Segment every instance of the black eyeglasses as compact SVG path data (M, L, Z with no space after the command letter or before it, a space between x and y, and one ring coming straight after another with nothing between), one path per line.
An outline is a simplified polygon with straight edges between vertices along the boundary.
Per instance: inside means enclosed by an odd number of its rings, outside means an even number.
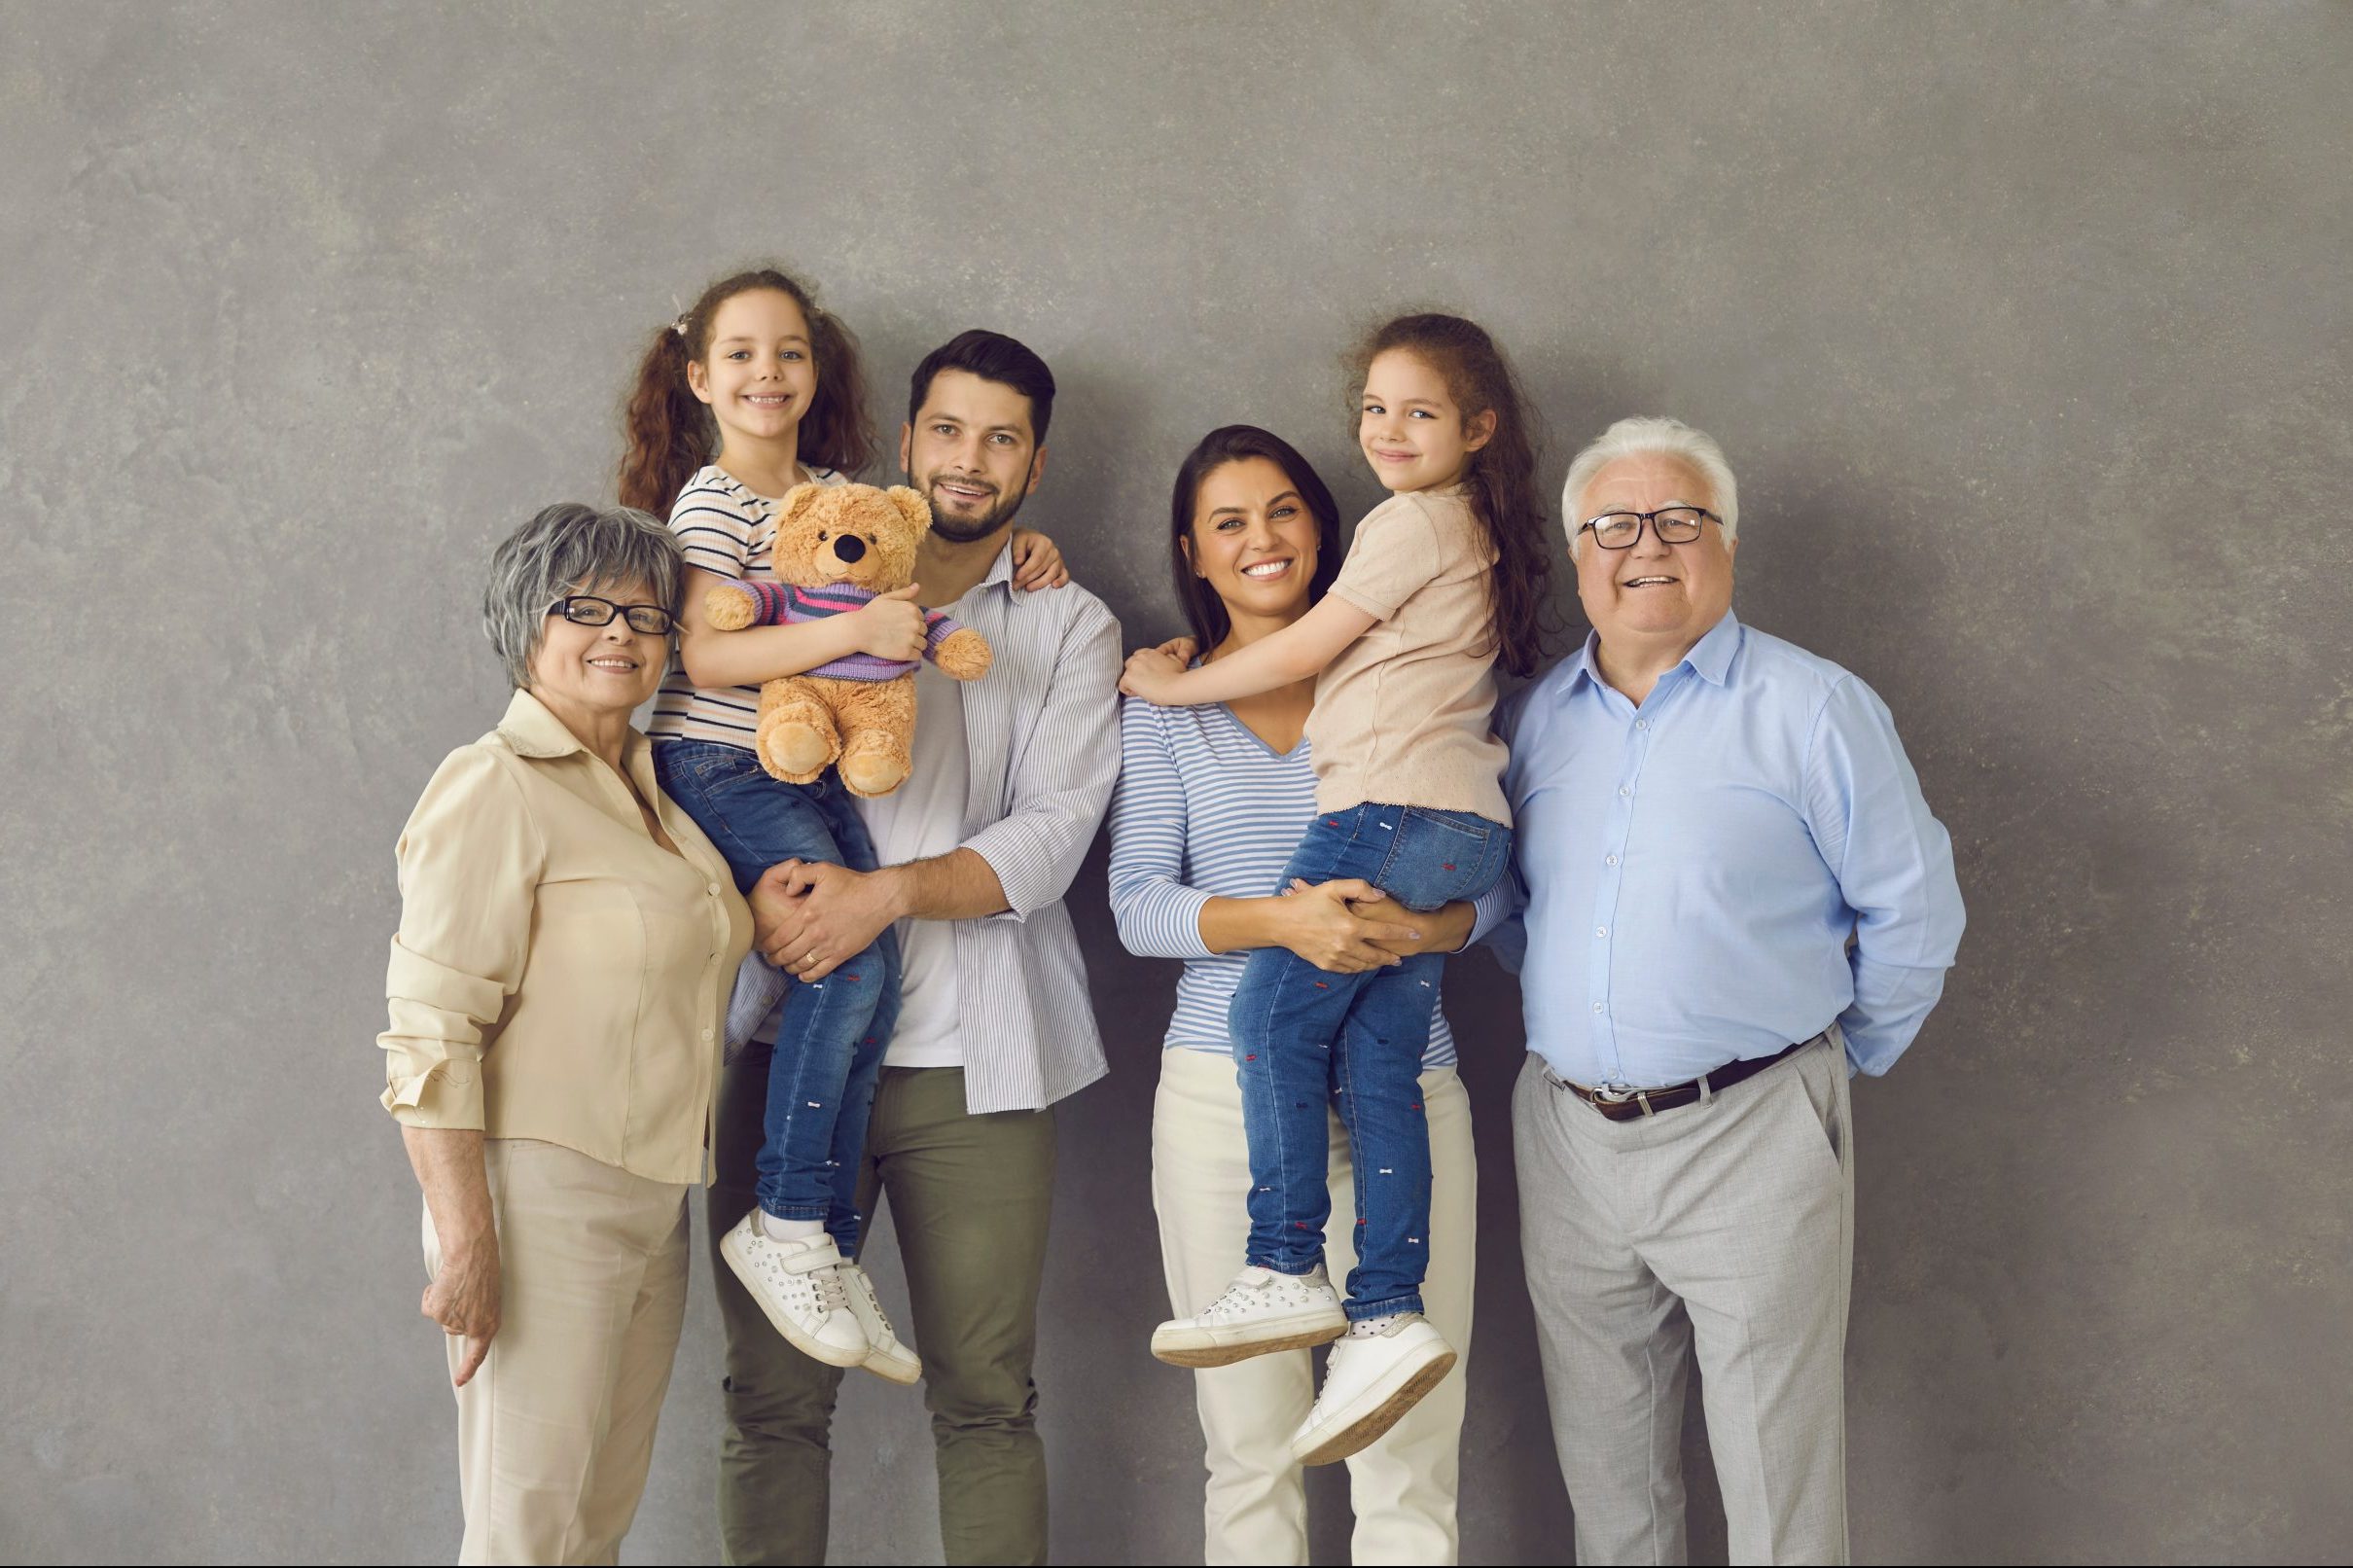
M1672 546L1697 541L1705 521L1723 522L1721 517L1703 508L1678 506L1650 513L1615 512L1593 517L1581 526L1580 532L1591 531L1600 547L1607 550L1631 549L1638 541L1645 523L1651 526L1659 543Z
M560 615L573 624L586 626L601 626L609 624L617 615L624 616L630 629L642 634L666 635L674 628L675 621L671 614L660 606L638 604L623 605L592 595L572 595L558 601L547 613Z

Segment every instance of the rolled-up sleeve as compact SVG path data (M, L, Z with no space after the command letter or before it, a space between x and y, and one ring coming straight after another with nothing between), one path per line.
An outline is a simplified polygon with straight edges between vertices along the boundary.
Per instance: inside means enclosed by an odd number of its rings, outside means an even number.
M1120 767L1119 750L1106 742L1114 728L1121 659L1119 624L1099 603L1088 598L1065 631L1038 715L1015 763L1010 780L1011 811L968 837L963 846L981 856L996 874L1010 908L993 918L1018 919L1062 898L1076 875L1107 806Z
M1181 776L1167 743L1165 711L1132 698L1122 705L1121 772L1110 809L1109 900L1123 945L1139 956L1192 959L1212 956L1200 934L1200 912L1213 895L1182 881L1189 823Z
M1850 957L1854 999L1839 1018L1852 1067L1866 1074L1882 1075L1907 1049L1942 994L1945 971L1953 964L1965 922L1948 834L1931 813L1886 707L1865 684L1849 675L1832 692L1815 723L1807 756L1807 815L1815 841L1856 918Z
M377 1038L385 1053L386 1084L380 1102L405 1125L481 1130L485 1126L481 1066L486 1040L524 971L544 847L519 789L499 759L479 746L453 752L435 773L402 834L397 852L403 910L387 972L388 1029Z

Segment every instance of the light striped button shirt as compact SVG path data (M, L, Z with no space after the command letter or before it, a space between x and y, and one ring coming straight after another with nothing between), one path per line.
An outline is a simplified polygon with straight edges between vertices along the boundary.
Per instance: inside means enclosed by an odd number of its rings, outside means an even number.
M1122 772L1111 809L1110 901L1123 943L1132 953L1185 960L1163 1046L1226 1054L1232 1049L1227 1011L1251 952L1211 953L1200 938L1199 911L1214 897L1263 897L1279 892L1285 869L1313 816L1316 782L1305 738L1287 754L1276 752L1222 704L1163 708L1130 698L1122 713ZM1443 1012L1437 1012L1423 1060L1424 1069L1456 1064L1456 1048Z
M1011 908L995 916L953 922L967 1111L972 1114L1045 1107L1103 1076L1107 1069L1075 930L1062 901L1101 822L1117 777L1120 755L1107 741L1116 719L1122 648L1119 624L1099 599L1075 584L1027 593L1013 589L1010 540L982 580L956 603L957 619L982 634L994 652L990 670L961 691L970 777L960 846L978 853L995 872Z

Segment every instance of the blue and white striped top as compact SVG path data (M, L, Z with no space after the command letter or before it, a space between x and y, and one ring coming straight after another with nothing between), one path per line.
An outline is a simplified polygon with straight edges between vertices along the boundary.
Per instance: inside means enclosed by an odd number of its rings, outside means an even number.
M1123 944L1134 954L1186 960L1163 1046L1227 1053L1232 1049L1227 1011L1249 955L1248 949L1213 955L1201 942L1199 910L1213 897L1264 897L1279 892L1283 872L1314 814L1315 779L1304 738L1289 754L1277 754L1222 704L1162 708L1128 698L1122 710L1122 771L1110 809L1109 898ZM1423 1068L1455 1065L1457 1051L1441 1007L1423 1059Z

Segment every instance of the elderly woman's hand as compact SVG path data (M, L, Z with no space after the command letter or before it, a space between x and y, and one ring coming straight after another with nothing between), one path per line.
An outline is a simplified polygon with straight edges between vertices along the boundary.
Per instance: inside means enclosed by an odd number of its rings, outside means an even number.
M419 1310L442 1327L446 1335L466 1338L465 1355L452 1378L454 1386L464 1386L479 1370L501 1324L501 1261L495 1231L487 1231L453 1248L445 1248L436 1276L425 1290Z

